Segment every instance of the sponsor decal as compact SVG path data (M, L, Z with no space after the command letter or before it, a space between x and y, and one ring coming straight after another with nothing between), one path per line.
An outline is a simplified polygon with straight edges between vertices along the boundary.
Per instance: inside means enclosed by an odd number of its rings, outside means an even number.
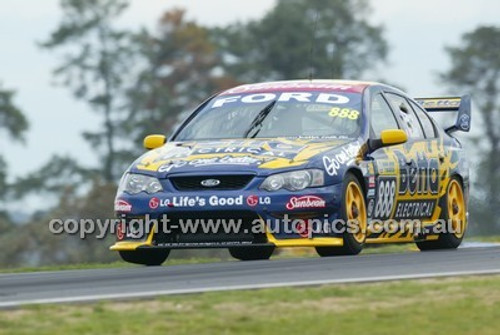
M458 123L461 130L468 131L469 129L470 123L470 119L469 115L465 114L464 114L460 116Z
M420 194L438 194L439 190L439 164L437 158L427 158L424 154L418 153L415 158L411 160L410 164L406 164L406 155L400 151L394 151L395 154L399 162L401 176L398 194L403 195L407 193L414 195L415 193Z
M371 188L375 188L376 184L375 183L375 176L371 175L373 176L369 176L368 181L368 187Z
M461 98L426 98L422 99L416 99L416 100L423 108L428 109L451 109L451 110L459 108L461 100Z
M390 160L378 159L376 163L378 173L381 175L386 175L395 174L396 169L395 168L396 166L394 161Z
M124 223L118 223L116 227L116 236L119 241L123 240L125 236L126 227Z
M219 143L218 147L216 143L213 147L198 147L194 149L193 154L195 155L218 154L251 154L255 155L259 154L264 150L259 146L255 145L249 146L239 146L236 142L234 146L233 145L229 145L225 143ZM230 160L238 157L225 156L224 159Z
M223 95L243 93L255 92L259 91L296 90L302 90L306 91L311 90L321 90L344 91L353 91L354 86L348 84L330 83L324 83L312 82L306 81L308 82L272 82L252 84L243 85L224 91Z
M292 157L291 155L296 154L304 148L304 144L294 143L284 143L279 141L257 140L224 140L226 141L221 141L202 143L197 144L192 153L193 155L200 154L206 155L207 154L239 154L260 155L264 155L282 157Z
M389 218L393 210L395 202L396 194L396 178L388 178L380 177L376 193L376 203L374 211L374 217L380 219L385 219Z
M304 195L306 196L295 197L291 197L285 207L289 210L307 208L325 208L326 206L326 201L322 198L318 196L310 195Z
M216 207L233 206L242 206L244 202L243 201L243 195L235 197L226 197L214 195L207 198L198 196L193 197L191 196L175 196L171 198L164 199L152 198L150 201L150 208L155 209L159 207L163 208L166 207L187 208L198 207L212 206ZM266 197L257 199L260 203L264 204L268 202L270 203L270 198Z
M369 198L373 198L375 195L375 190L376 192L375 186L376 188L375 176L371 175L368 178L368 186L367 197Z
M215 196L215 195L210 197L208 201L210 206L226 206L243 205L243 197L242 195L237 197L223 197Z
M257 206L258 205L270 205L271 203L271 198L269 197L259 197L255 195L251 195L247 197L246 201L248 206L253 207Z
M210 108L219 108L225 106L229 106L236 103L252 104L269 102L273 101L284 102L288 102L292 101L306 103L314 103L331 104L335 105L340 104L346 104L351 100L346 96L341 94L329 93L303 92L284 92L280 93L259 93L242 95L222 96L215 99L211 104Z
M329 112L328 116L335 118L344 118L350 120L356 120L359 118L360 114L359 110L349 108L333 107Z
M370 199L368 203L367 216L370 217L371 217L373 212L374 206L374 199Z
M355 158L360 150L360 145L356 142L343 147L340 151L335 154L331 156L324 156L323 161L326 172L331 176L336 176L341 166L347 164Z
M221 184L220 180L216 179L206 179L201 181L201 185L205 187L215 187Z
M258 196L254 195L249 195L251 196L248 196L246 201L247 203L250 207L254 207L258 205Z
M298 221L295 226L295 229L298 234L303 238L307 238L310 236L310 232L312 227L310 220L298 220Z
M120 199L115 202L114 210L117 212L127 213L132 211L132 205L126 201L121 199Z
M160 200L158 198L154 197L150 199L149 203L149 207L152 209L156 209L158 208L160 204Z
M167 146L162 150L161 155L158 160L167 160L183 158L187 157L192 154L192 149L189 147L177 146L173 147L171 146Z
M223 157L217 157L194 159L189 161L185 160L174 160L162 165L158 168L158 172L162 173L169 172L175 168L181 168L186 166L201 167L215 165L259 165L264 163L268 159L264 158L259 158L247 156L239 157L225 156Z
M396 206L395 215L394 219L418 219L429 218L433 215L436 202L433 200L415 200L411 201L398 201Z
M202 207L206 205L207 203L206 199L202 197L196 196L197 197L183 196L175 196L170 199L164 199L160 200L160 207L195 207L197 206Z

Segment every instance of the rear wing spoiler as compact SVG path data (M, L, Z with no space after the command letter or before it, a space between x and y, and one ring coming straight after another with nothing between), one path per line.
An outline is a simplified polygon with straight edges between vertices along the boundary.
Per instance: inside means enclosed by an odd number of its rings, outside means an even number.
M419 98L415 99L428 113L451 112L457 112L455 124L445 129L446 133L451 133L457 131L469 132L471 124L471 95L465 95L461 97L424 98Z

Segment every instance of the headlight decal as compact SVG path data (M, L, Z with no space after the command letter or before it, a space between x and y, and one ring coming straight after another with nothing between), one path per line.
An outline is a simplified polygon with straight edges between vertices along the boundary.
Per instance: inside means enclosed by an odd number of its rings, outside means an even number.
M322 170L316 169L309 169L305 170L301 170L277 174L272 175L266 178L259 188L271 192L277 191L281 189L286 189L290 191L299 191L309 187L315 187L324 186L324 174Z
M121 180L119 188L118 193L122 193L123 192L134 195L143 192L150 194L158 193L164 190L160 182L157 178L140 174L131 173L127 173Z

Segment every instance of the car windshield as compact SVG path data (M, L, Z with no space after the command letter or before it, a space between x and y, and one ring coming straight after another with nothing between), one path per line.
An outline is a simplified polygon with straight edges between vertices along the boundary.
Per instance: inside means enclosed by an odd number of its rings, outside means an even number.
M359 135L362 121L361 106L361 94L357 93L328 91L326 92L285 92L259 93L232 95L220 95L215 97L203 106L196 114L179 132L175 137L176 141L221 139L228 138L262 138L285 137L355 137Z

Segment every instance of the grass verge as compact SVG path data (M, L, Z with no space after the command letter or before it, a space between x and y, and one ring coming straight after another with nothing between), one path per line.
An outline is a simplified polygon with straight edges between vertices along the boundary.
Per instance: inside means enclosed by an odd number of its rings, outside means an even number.
M148 301L110 302L82 305L33 306L16 310L0 311L0 334L31 334L35 329L38 334L127 334L150 333L189 334L398 334L497 334L500 327L498 312L500 308L500 276L484 277L472 277L348 285L342 285L302 288L286 288L245 291L236 291L162 297Z

